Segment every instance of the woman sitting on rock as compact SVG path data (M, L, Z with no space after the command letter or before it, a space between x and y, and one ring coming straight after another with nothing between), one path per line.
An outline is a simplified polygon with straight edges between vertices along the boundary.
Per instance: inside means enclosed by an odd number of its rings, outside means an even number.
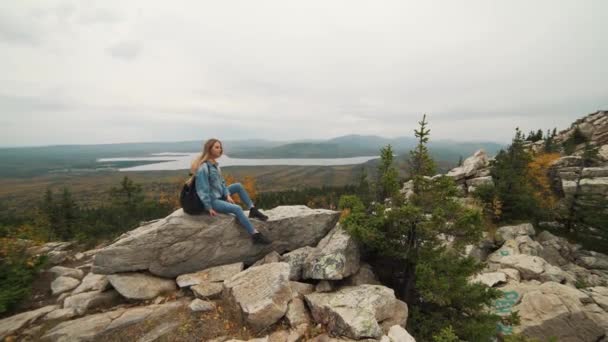
M254 205L244 187L239 183L235 183L227 186L216 159L223 155L222 143L217 139L208 139L204 145L201 155L192 162L191 169L191 173L195 175L196 179L196 192L211 216L215 216L218 213L234 214L239 222L247 231L252 237L254 243L268 244L272 242L259 232L252 224L244 213L242 208L234 202L230 195L236 193L246 205L249 209L249 218L257 218L265 221L269 218L259 211Z

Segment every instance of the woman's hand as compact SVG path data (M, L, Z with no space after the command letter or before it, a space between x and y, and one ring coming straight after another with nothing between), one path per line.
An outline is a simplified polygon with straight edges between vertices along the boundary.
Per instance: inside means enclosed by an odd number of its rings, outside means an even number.
M216 216L217 214L217 213L214 209L210 209L209 212L210 216Z
M227 201L233 204L235 203L235 202L230 195L227 195Z

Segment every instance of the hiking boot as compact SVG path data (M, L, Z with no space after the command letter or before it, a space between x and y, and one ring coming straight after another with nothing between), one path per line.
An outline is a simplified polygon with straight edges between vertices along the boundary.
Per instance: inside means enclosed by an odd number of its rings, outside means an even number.
M271 243L272 241L270 240L265 236L260 233L261 232L257 232L252 235L253 242L256 244L262 244L266 245Z
M252 207L249 212L249 218L257 218L263 221L267 221L268 220L268 216L265 215L259 211L256 207Z

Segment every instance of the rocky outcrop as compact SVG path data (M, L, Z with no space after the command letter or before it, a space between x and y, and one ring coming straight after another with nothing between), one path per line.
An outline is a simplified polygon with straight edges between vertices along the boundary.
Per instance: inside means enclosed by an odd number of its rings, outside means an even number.
M229 280L224 282L225 295L229 301L233 303L238 309L241 315L243 321L256 329L261 329L273 324L285 315L289 301L292 299L292 294L289 279L289 264L280 262L252 267L236 275Z
M450 170L446 175L453 178L462 190L462 195L475 191L476 188L482 185L494 185L493 180L490 174L490 160L484 150L478 150L471 156L464 160L462 165Z
M353 339L372 338L380 338L383 332L379 323L391 317L396 301L393 290L380 285L362 285L353 287L346 287L336 292L330 293L315 293L304 296L315 322L326 324L330 332L338 336L346 336Z
M507 295L513 297L514 304L511 310L519 313L521 324L513 328L513 332L520 333L532 338L542 338L555 337L559 341L596 341L605 334L604 330L588 313L587 305L594 303L592 298L577 289L554 282L548 282L536 286L532 284L513 284L501 288Z
M604 161L608 161L608 149L606 148L608 145L608 111L604 111L602 110L588 115L572 123L571 127L558 133L554 140L556 143L561 144L565 142L574 132L577 127L580 132L592 145L598 147L600 154ZM574 147L574 154L582 154L584 147L584 143Z
M0 340L4 340L4 338L10 335L16 331L31 323L35 321L39 318L59 308L59 307L55 305L50 305L52 306L47 306L34 310L26 312L16 315L0 320Z
M330 280L338 280L343 279L357 272L359 268L359 263L360 255L358 246L355 240L343 229L338 224L326 237L320 241L316 248L307 258L304 263L302 270L302 277L305 279Z
M185 301L177 301L161 305L153 305L128 309L122 308L102 313L92 315L69 321L59 324L47 332L42 337L42 341L86 341L97 340L100 336L113 330L133 325L148 319L164 317L189 304Z
M172 279L165 279L141 273L122 273L118 274L113 274L108 276L108 279L113 288L124 297L130 299L141 300L152 299L164 293L171 292L177 289L176 282Z
M339 212L320 209L311 209L305 206L281 206L265 212L271 218L266 222L255 222L256 227L270 238L274 242L267 246L255 245L242 227L238 224L233 216L221 214L213 217L207 215L193 216L184 213L181 209L163 219L148 225L140 227L124 235L111 245L97 252L94 259L93 272L104 274L143 270L148 270L153 274L164 277L172 277L193 272L210 267L238 262L253 263L271 250L281 253L309 245L313 245L322 239L336 223L339 217Z

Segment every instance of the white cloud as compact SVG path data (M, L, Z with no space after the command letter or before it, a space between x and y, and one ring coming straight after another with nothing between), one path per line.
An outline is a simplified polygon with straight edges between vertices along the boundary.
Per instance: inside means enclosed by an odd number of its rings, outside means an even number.
M423 113L428 113L435 138L509 140L516 125L524 129L563 127L584 114L608 106L608 29L606 25L607 1L500 1L472 0L461 2L437 1L316 1L296 2L275 0L257 1L107 1L96 3L76 1L51 0L43 2L3 2L0 7L0 114L5 125L0 126L0 145L115 142L201 139L202 133L227 138L266 138L275 139L324 138L353 133L389 136L409 135ZM15 127L27 127L28 134L15 133Z

